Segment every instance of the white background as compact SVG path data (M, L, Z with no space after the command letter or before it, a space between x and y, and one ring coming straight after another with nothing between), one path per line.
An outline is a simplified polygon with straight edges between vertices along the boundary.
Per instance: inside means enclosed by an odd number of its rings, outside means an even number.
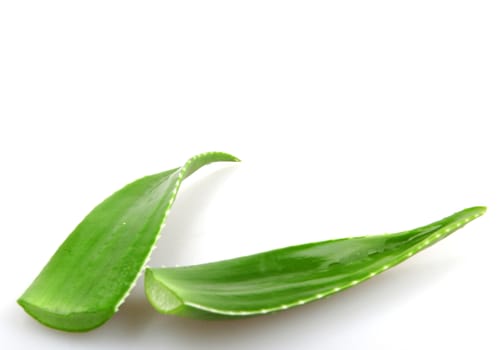
M257 1L0 1L0 210L1 248L0 348L98 349L158 348L267 349L413 349L454 348L497 349L496 316L498 310L496 278L498 231L497 113L498 109L498 9L495 1ZM199 263L247 254L288 245L337 237L401 231L432 222L468 206L488 205L488 213L442 242L372 280L322 301L270 316L234 321L207 322L157 315L147 303L140 283L114 318L98 330L82 334L62 333L37 324L15 302L66 236L96 204L123 185L139 177L181 165L190 155L213 150L227 151L243 159L241 164L214 164L184 182L150 266Z

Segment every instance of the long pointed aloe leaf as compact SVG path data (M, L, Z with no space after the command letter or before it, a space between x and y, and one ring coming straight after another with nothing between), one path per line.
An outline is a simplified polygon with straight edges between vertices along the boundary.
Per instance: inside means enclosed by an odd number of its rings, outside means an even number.
M263 314L286 309L316 300L356 285L396 265L444 238L470 221L484 214L485 207L475 207L466 209L434 223L409 231L399 233L340 239L295 246L229 260L193 266L170 268L151 268L146 270L145 284L146 294L152 305L160 312L198 318L238 317Z
M198 155L186 161L185 166L142 178L126 186L109 197L91 211L62 244L35 280L18 301L28 314L47 326L68 331L86 331L101 325L113 315L129 293L149 257L178 191L182 180L204 165L219 161L238 161L235 157L224 153L212 152Z

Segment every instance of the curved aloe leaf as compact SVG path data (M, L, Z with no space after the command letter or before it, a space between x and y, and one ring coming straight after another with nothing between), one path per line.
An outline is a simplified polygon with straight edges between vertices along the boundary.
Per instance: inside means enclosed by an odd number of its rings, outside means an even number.
M68 331L83 331L92 329L104 323L113 315L129 293L149 257L182 181L202 166L219 161L239 161L234 157L226 153L212 152L198 155L187 161L185 166L142 178L126 186L109 197L94 209L76 228L63 243L31 285L20 298L18 302L28 314L47 326Z
M290 247L239 258L194 266L170 268L152 268L146 270L145 279L146 296L158 312L198 318L236 317L264 314L304 304L324 297L356 285L396 265L429 246L439 241L472 220L484 214L485 207L475 207L466 209L434 223L409 231L392 234L377 235L333 240Z

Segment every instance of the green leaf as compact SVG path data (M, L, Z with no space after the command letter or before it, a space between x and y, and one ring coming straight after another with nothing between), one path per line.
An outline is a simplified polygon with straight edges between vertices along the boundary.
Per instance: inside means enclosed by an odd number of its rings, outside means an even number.
M484 214L486 209L482 207L472 207L456 213L446 218L423 227L399 233L340 239L294 246L239 258L194 266L167 268L151 268L146 270L145 279L145 288L147 297L156 310L162 313L198 318L236 317L258 315L290 308L320 299L358 284L404 261L420 251L444 238L470 221Z
M92 329L104 323L113 315L129 293L150 255L183 179L187 177L201 167L210 163L220 161L238 161L238 159L228 154L217 152L199 154L187 161L183 167L144 177L126 186L109 197L94 209L76 228L62 244L35 280L18 301L28 314L47 326L68 331L84 331Z

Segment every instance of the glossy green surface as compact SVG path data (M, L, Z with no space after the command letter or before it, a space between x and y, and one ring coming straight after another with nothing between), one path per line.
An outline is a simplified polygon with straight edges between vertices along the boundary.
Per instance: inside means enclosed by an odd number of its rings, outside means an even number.
M126 186L109 197L96 207L76 228L63 243L31 285L19 299L18 303L33 317L47 326L68 331L83 331L92 329L104 323L115 313L130 291L143 268L159 235L182 180L204 165L219 161L238 161L238 159L225 153L213 152L198 155L188 160L185 166L142 178Z
M304 304L324 297L356 285L390 268L444 238L470 221L484 214L485 207L472 207L464 210L429 225L412 230L398 233L333 240L290 247L235 259L194 266L170 268L152 268L146 270L145 286L147 298L159 312L197 318L237 317L264 314Z

